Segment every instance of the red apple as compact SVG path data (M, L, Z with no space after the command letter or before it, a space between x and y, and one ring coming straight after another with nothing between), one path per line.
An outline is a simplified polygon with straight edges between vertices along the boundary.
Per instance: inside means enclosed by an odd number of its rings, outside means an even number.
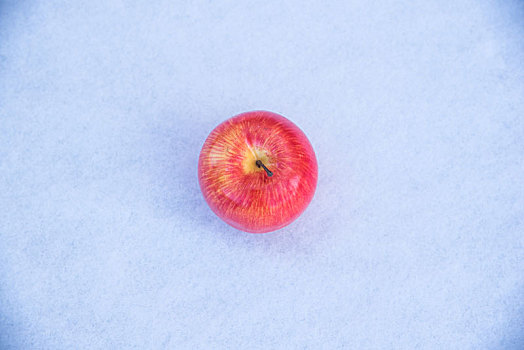
M235 228L252 233L261 233L273 231L283 227L295 220L306 208L312 199L316 188L318 173L317 161L312 146L303 132L292 122L280 115L266 111L254 111L241 114L227 120L214 129L205 141L199 157L198 176L201 189L205 199L214 213Z

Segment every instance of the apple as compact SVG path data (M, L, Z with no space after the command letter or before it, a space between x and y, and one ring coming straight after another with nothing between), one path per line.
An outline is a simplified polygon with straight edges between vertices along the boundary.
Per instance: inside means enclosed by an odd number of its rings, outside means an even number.
M315 153L305 134L293 123L281 115L266 111L253 111L240 114L227 120L215 128L207 138L200 153L198 167L198 179L204 197L213 212L227 223L240 230L253 233L264 233L279 229L289 224L302 214L312 199L316 188L318 173L318 168Z

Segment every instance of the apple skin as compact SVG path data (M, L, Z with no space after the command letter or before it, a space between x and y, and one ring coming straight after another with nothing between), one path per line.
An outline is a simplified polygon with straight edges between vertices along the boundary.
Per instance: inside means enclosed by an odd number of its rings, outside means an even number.
M204 198L214 213L232 226L240 230L253 233L264 233L279 229L291 223L304 211L312 199L316 188L318 173L317 161L313 148L304 133L294 124L283 116L267 111L253 111L240 114L227 120L215 128L206 139L200 154L198 166L198 179ZM264 169L255 165L258 159L274 174L269 177Z

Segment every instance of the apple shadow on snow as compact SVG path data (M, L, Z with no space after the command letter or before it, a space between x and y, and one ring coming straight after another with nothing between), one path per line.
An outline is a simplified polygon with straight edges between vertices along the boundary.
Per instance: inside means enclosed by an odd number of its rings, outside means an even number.
M311 249L316 249L319 232L326 232L325 223L330 220L322 220L322 227L311 227L311 223L300 218L288 226L274 232L262 234L255 234L245 233L233 228L224 222L213 213L202 196L197 177L198 159L201 148L209 133L219 124L230 116L218 114L214 114L204 119L195 118L189 113L173 112L164 118L173 119L160 127L156 126L151 129L149 154L153 154L153 174L156 183L153 195L155 215L164 218L175 218L178 223L191 227L194 234L207 236L212 235L211 239L218 239L223 241L228 245L238 245L250 249L260 249L271 254L311 253ZM305 213L311 212L316 209L311 204Z

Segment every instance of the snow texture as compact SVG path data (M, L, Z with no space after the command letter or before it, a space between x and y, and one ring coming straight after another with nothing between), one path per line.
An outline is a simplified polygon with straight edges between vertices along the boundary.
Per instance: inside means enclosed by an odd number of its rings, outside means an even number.
M524 3L520 1L414 1L142 1L120 0L86 1L13 1L0 1L0 349L524 349ZM212 213L202 198L196 178L198 153L208 133L221 122L237 113L264 108L287 116L307 134L319 157L319 184L312 204L296 222L278 232L261 235L246 234L231 228Z

